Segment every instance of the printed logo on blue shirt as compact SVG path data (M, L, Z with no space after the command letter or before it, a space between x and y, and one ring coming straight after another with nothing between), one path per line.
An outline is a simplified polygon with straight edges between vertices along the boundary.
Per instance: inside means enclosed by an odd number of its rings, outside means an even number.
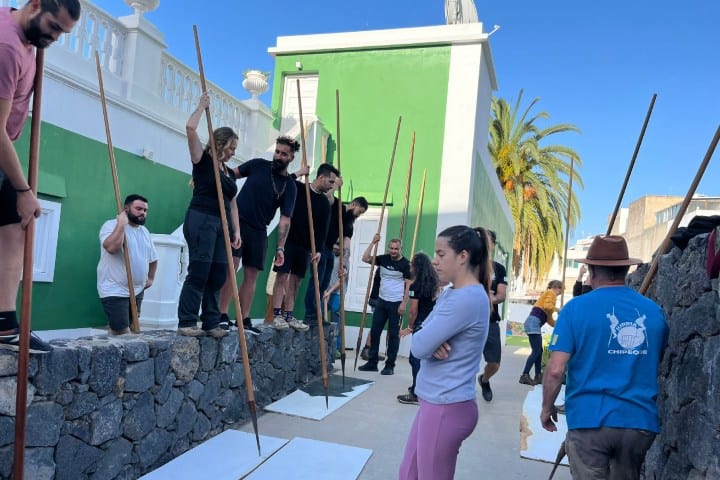
M621 321L616 315L613 307L613 312L606 315L610 323L610 337L608 343L608 354L613 355L647 355L649 346L644 323L646 316L637 311L637 318L630 321Z

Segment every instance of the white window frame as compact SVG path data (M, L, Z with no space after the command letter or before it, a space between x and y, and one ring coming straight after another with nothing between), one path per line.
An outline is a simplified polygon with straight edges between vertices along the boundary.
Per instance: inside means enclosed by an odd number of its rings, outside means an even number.
M61 212L61 203L43 199L39 199L42 212L40 217L35 220L33 259L33 282L53 282L57 249Z

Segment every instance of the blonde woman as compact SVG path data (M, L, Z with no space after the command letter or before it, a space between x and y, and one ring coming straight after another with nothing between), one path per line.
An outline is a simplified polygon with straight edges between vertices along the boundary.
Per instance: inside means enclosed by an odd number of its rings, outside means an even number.
M219 289L223 286L227 273L227 259L214 174L214 169L219 170L225 211L230 231L231 243L234 248L240 248L240 231L236 204L233 200L237 192L235 173L225 165L234 155L238 140L237 134L230 127L220 127L213 132L217 159L212 159L210 143L203 147L197 132L197 128L204 111L209 105L209 97L203 93L196 109L189 118L186 127L192 171L193 194L184 220L183 231L189 251L188 273L181 291L178 307L178 334L198 337L206 333L218 339L228 332L220 327L220 312L218 306ZM202 324L201 329L196 326L199 319ZM202 305L202 315L198 314Z

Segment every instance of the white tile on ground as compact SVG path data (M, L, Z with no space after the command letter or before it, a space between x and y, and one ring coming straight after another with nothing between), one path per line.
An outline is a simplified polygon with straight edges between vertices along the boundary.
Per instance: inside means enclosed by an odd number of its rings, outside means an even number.
M549 432L542 427L540 420L542 405L542 385L534 386L527 395L523 405L521 425L520 457L554 463L561 444L567 433L567 422L564 414L559 414L556 424L558 429L556 432ZM565 387L563 385L556 401L556 405L564 404ZM569 465L566 456L560 464Z
M227 430L195 447L155 470L143 476L140 480L193 480L202 479L225 480L236 480L246 475L286 444L289 440L260 435L261 452L263 456L258 456L256 439L254 434L233 430Z
M289 395L265 407L264 410L277 413L317 420L323 419L368 389L374 382L355 384L359 380L349 377L347 379L348 388L342 390L341 394L335 395L329 395L327 408L324 395L311 395L302 390L297 390ZM342 381L339 375L330 375L329 381L331 393L339 390L337 383Z
M357 479L372 454L372 450L303 438L297 436L247 477L248 480L276 480L284 478L291 478L295 480L353 480Z

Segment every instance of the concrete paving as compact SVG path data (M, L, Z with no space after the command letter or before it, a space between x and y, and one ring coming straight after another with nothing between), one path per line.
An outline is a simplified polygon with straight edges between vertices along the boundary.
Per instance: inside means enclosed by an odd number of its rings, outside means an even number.
M354 352L347 351L346 376L372 380L376 382L371 388L321 421L317 421L273 413L262 413L259 418L260 434L286 438L302 437L371 449L373 454L358 479L363 480L386 480L396 478L408 434L418 407L399 403L395 397L406 392L411 380L410 366L405 358L399 358L394 376L382 376L378 373L353 371ZM529 388L517 383L528 352L526 348L506 347L503 352L503 361L500 371L491 381L495 397L491 403L485 402L478 389L479 421L474 433L463 443L458 460L455 478L459 480L494 479L510 480L519 479L547 479L552 468L552 464L520 458L519 450L520 438L519 428L522 405ZM561 466L555 476L555 480L570 480L569 468ZM240 430L252 432L252 425L246 424ZM339 360L334 363L339 375ZM317 401L325 402L320 396Z

